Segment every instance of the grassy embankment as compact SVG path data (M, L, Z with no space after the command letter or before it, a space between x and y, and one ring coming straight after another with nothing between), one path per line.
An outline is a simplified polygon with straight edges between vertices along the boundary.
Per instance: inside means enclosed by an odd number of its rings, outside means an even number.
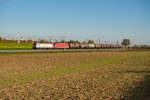
M0 50L25 50L32 49L32 44L25 44L11 43L0 43Z
M149 88L148 82L150 82L149 76L150 76L150 51L145 51L137 52L133 51L131 52L97 52L75 53L70 53L55 55L57 54L46 55L48 54L38 55L24 55L14 56L16 55L8 56L0 56L1 69L0 72L0 98L7 98L18 99L22 98L27 99L58 99L75 99L73 100L80 99L103 99L101 100L110 99L117 100L121 99L134 100L142 99L143 100L148 97L150 86Z
M99 52L123 52L128 50L93 50L95 51L91 50L89 51L54 51L40 52L5 52L7 53L0 52L0 56L9 56L13 55L11 56L16 55L34 55L47 54L65 54L78 53L92 53L96 52L94 53Z

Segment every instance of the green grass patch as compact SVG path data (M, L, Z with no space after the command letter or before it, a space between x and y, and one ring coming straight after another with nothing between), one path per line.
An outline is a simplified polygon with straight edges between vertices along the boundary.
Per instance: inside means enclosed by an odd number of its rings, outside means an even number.
M24 44L10 43L0 43L0 50L25 50L32 49L32 44Z

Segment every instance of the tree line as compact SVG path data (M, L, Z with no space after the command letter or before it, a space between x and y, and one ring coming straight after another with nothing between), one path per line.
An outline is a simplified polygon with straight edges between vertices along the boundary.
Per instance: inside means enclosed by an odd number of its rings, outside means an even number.
M3 39L1 36L0 39L0 43L24 43L33 44L34 42L45 43L52 43L51 39L50 41L46 40L43 39L43 40L36 41L32 40L9 40ZM71 40L67 41L63 40L57 41L59 40L55 40L55 42L66 43L82 43L87 44L85 43L95 44L94 40L90 40L81 42L77 40ZM124 46L126 46L124 47L130 46L130 39L123 39L122 43L120 44Z
M52 41L51 40L47 41L49 40L44 40L44 39L36 41L32 40L11 40L3 39L1 36L0 38L0 43L27 43L31 44L35 42L44 43L52 43ZM67 41L63 40L57 41L59 40L55 40L54 42L67 43L81 43L81 42L77 40L71 40ZM90 40L86 41L83 41L82 43L88 43L95 44L94 40Z
M24 43L31 44L35 42L32 40L11 40L3 39L1 36L0 38L0 43L22 43L26 44Z

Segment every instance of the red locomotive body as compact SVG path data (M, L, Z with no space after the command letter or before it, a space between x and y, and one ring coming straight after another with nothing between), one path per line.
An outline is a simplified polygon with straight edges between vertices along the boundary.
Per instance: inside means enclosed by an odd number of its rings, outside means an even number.
M69 48L69 44L67 43L54 43L54 48Z

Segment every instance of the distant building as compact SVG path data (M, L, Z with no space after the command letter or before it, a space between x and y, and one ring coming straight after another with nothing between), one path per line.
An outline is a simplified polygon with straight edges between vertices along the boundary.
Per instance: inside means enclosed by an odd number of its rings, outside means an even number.
M23 41L24 40L22 35L20 38L20 41Z
M27 40L27 43L32 44L35 42L32 40Z
M0 42L4 41L3 40L2 36L1 38L0 36Z

